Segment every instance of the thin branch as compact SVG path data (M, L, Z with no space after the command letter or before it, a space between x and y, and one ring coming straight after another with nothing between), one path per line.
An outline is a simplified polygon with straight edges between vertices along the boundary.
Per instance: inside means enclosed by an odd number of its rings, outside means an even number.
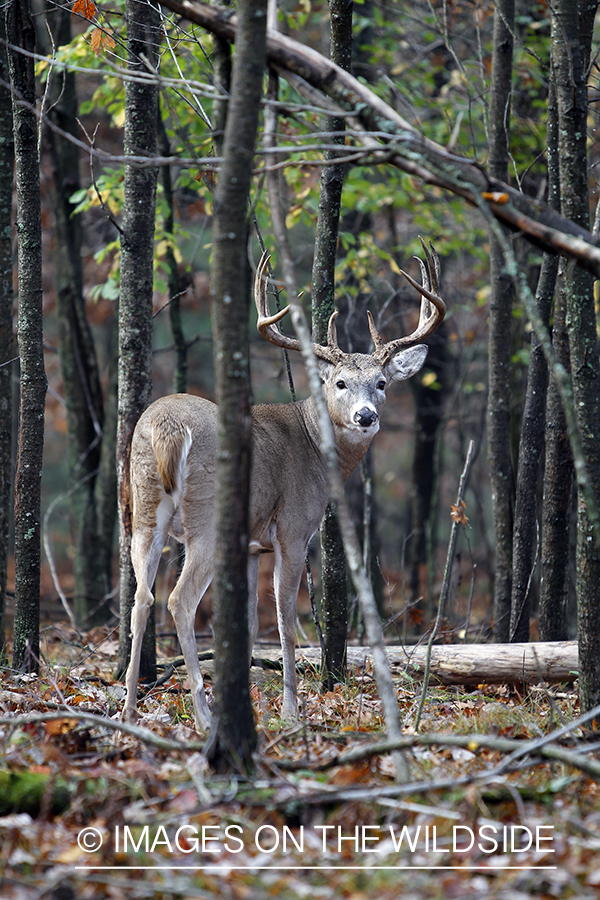
M437 635L444 612L449 590L451 572L455 549L460 519L453 518L443 581L435 623L428 640L423 682L414 728L418 731L430 678L431 656L432 645ZM463 503L463 499L469 472L474 452L474 441L470 440L464 467L460 478L456 503L457 512L461 510Z
M184 742L163 738L147 729L118 720L83 711L79 708L72 708L66 705L62 711L51 712L12 716L0 716L0 726L7 726L11 728L18 728L34 724L65 719L75 719L96 727L125 733L144 743L166 751L202 752L205 744L198 742Z

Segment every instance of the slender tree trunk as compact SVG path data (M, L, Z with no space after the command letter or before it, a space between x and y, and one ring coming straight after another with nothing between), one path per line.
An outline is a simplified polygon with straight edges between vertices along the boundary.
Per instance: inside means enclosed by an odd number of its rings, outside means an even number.
M107 620L109 610L103 598L109 591L110 570L104 568L106 554L99 551L98 517L95 488L100 459L103 422L103 402L94 343L86 312L83 291L80 219L72 216L73 206L69 199L79 188L79 150L66 137L49 127L46 132L52 159L52 195L55 224L54 268L57 292L57 306L59 325L59 346L67 412L69 486L75 489L70 498L71 533L74 551L73 571L74 577L73 609L77 623L89 627ZM66 70L55 73L51 81L49 117L63 132L74 134L81 128L77 122L78 107L74 73ZM50 4L47 19L56 47L71 41L71 11Z
M43 451L45 398L47 385L43 357L42 255L41 211L37 120L32 108L35 104L35 82L33 58L11 49L9 53L10 76L13 93L13 111L17 198L18 272L18 334L20 365L20 396L19 427L15 489L15 612L13 666L37 672L39 657L39 607L40 601L41 521L40 494ZM27 0L15 0L7 8L7 41L33 55L35 48L35 33ZM29 108L18 104L21 97L28 103Z
M0 665L6 661L6 624L5 620L7 580L7 566L9 547L9 526L12 501L11 493L12 475L12 383L13 365L10 361L16 356L16 346L13 334L12 213L14 154L12 106L10 91L5 87L0 87L0 419L1 423L0 430ZM0 43L0 78L5 82L10 81L6 46ZM5 38L5 15L0 13L0 37Z
M428 340L429 350L426 366L436 374L436 386L425 385L420 377L411 379L408 383L415 401L415 442L412 471L409 539L407 549L407 559L408 581L411 600L415 600L422 595L424 585L421 579L422 567L430 562L428 548L430 533L431 515L436 516L432 506L435 485L440 473L436 471L436 447L439 431L442 424L444 403L448 393L449 376L448 372L449 358L446 327L444 322L440 329Z
M251 755L256 745L253 714L249 696L248 599L248 512L250 455L249 349L248 345L249 277L240 277L241 270L249 275L246 263L248 199L265 65L266 0L241 0L230 97L223 146L223 161L216 190L211 284L213 333L219 432L217 473L216 552L213 591L215 646L215 720L209 741L212 745L211 759L247 771L252 765Z
M494 641L506 642L509 632L512 574L512 541L514 498L514 483L510 447L510 340L512 316L512 284L505 270L502 250L495 236L490 234L490 275L492 292L490 305L489 348L488 441L496 553L494 580ZM514 0L498 0L495 7L494 26L494 41L489 119L489 171L492 176L504 181L508 181L508 154L514 23Z
M179 275L178 267L173 248L169 245L166 252L166 259L168 274L169 308L169 318L175 351L174 392L183 394L187 389L187 375L188 371L187 354L187 346L182 325L180 295L184 288ZM171 171L170 166L162 166L160 175L167 209L164 224L165 232L171 236L174 232L174 207ZM160 151L164 156L170 155L169 141L159 105L158 116L158 139Z
M545 460L542 515L540 596L539 609L539 629L541 641L567 639L566 612L570 579L570 529L572 498L573 458L568 437L566 419L555 378L551 372L547 396L545 426ZM547 143L549 192L548 201L555 209L560 209L560 196L558 118L555 77L553 72L549 85ZM563 259L557 275L553 314L552 343L557 360L569 371L570 361L568 338L566 330L566 295L564 287L564 271L567 262Z
M119 494L122 503L120 526L120 599L121 617L118 667L121 673L128 666L131 645L130 622L135 590L135 579L130 557L131 523L126 502L131 435L139 417L149 404L151 397L152 312L155 209L157 170L151 167L141 168L125 166L123 221L121 239L121 285L119 305L119 416L117 438L117 463ZM158 88L155 84L126 82L125 117L125 154L154 156L157 151ZM157 10L144 0L126 0L128 68L134 72L145 71L147 64L156 65L160 38L160 16ZM142 651L140 675L150 682L156 679L154 613L150 616Z
M545 404L548 382L548 370L542 348L534 332L532 336L526 395L520 442L513 541L513 569L510 629L509 638L511 642L521 642L529 640L530 620L530 591L537 555L536 548L539 538L537 519L538 476L544 448ZM549 322L552 299L556 282L558 259L545 254L539 279L536 300L540 314L546 326Z
M103 556L101 566L108 580L108 586L112 585L113 554L118 513L118 491L116 459L118 407L118 306L117 303L110 329L108 364L108 375L104 406L104 420L99 469L96 485L96 494L98 521L98 552Z
M530 590L540 536L537 524L538 470L543 459L548 385L548 368L539 339L534 331L532 337L526 396L520 441L513 540L513 577L511 603L510 641L525 641L529 639L530 605ZM548 203L555 209L560 209L560 192L558 158L558 121L554 85L550 85L547 122L548 170ZM555 255L544 254L536 295L536 303L542 320L548 328L553 296L555 292L559 261ZM567 560L568 556L568 511L565 511L567 522Z
M568 636L566 614L570 584L570 565L571 551L570 532L573 497L573 457L568 435L566 418L555 378L551 375L547 401L545 437L546 455L543 495L543 504L539 627L541 640L566 640ZM564 268L567 262L563 260L555 294L552 336L552 344L557 358L567 372L571 369L568 337L565 318L567 301L564 283Z
M586 134L588 108L586 79L594 17L598 5L588 0L559 0L553 8L552 51L559 119L559 149L561 213L583 227L589 227L589 209ZM600 432L600 366L591 275L569 264L566 275L567 319L575 409L582 443L587 477L598 501L600 497L600 456L598 452L598 436ZM578 631L580 670L580 703L583 712L600 703L600 605L597 600L600 581L600 551L585 498L580 488L578 499L577 566Z
M312 323L313 341L326 345L329 319L335 308L335 272L341 199L344 177L344 166L340 164L322 167L320 181L320 191L312 276ZM322 609L326 658L322 663L325 680L344 681L348 608L346 564L341 536L334 507L330 503L320 526L322 573ZM351 69L353 0L330 0L330 59L346 71ZM344 132L345 119L327 116L325 130L331 132ZM333 143L344 145L344 134L330 137ZM324 160L335 159L335 151L324 151Z

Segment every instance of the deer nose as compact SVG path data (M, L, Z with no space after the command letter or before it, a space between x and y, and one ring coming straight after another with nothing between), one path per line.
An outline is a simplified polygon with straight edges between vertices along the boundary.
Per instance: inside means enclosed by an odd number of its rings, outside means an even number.
M372 408L368 407L364 407L355 412L354 417L354 422L363 427L368 427L374 424L378 419L378 413Z

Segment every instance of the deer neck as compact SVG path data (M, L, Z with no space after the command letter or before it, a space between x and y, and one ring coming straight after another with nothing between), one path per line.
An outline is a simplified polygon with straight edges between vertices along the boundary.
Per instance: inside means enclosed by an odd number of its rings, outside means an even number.
M357 467L367 452L372 441L374 433L366 433L358 430L340 426L332 422L336 450L341 473L344 481L348 478ZM320 452L321 440L318 418L313 399L311 398L295 404L309 439Z

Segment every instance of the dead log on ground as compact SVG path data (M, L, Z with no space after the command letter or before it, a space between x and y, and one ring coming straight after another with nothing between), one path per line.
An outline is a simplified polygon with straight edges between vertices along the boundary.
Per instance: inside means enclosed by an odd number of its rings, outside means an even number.
M492 684L573 682L578 676L578 646L576 641L540 642L505 644L479 644L437 645L432 647L431 660L431 676L439 683L446 685L473 685L483 683ZM425 666L426 646L387 646L386 650L395 678L404 675L418 679L422 677ZM368 647L351 647L347 649L348 665L353 668L371 667L372 662ZM281 651L255 646L254 665L272 665L281 659ZM296 651L297 664L308 663L318 667L320 663L320 650L316 648L303 648Z

